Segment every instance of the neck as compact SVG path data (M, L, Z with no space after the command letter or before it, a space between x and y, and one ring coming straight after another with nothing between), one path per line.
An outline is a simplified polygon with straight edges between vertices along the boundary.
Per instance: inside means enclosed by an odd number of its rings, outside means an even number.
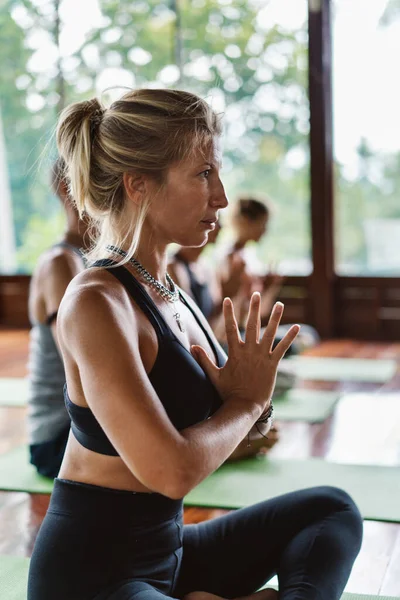
M74 231L66 230L63 237L62 241L63 241L75 247L80 248L86 248L88 244L88 237L89 236L85 235L86 231L83 233Z
M167 245L152 246L147 242L141 242L134 254L134 257L143 267L147 271L158 281L162 283L164 286L168 287L166 277L168 260ZM126 252L130 245L125 245L120 248ZM118 256L116 253L114 256Z
M88 226L86 222L79 219L77 213L73 212L67 212L67 226L63 236L63 241L64 241L76 247L81 248L87 248L90 243L90 239L88 233Z

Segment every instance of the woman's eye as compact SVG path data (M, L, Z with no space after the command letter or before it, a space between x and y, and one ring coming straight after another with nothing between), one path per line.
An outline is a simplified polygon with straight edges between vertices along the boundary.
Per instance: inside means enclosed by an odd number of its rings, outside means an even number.
M209 168L208 170L203 171L200 175L205 178L207 179L209 176L210 172Z

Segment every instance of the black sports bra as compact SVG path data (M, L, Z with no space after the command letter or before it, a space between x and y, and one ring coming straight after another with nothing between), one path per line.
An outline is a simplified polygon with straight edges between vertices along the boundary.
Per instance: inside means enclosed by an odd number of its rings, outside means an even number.
M186 428L211 416L221 405L221 399L216 389L197 362L169 327L154 303L143 287L131 273L124 266L109 268L116 262L107 259L95 262L92 266L105 268L122 283L136 303L148 318L155 330L158 338L158 352L155 363L149 374L149 379L162 403L173 425L179 430ZM81 445L97 453L112 456L119 456L89 407L79 407L71 401L68 394L67 385L64 389L65 404L71 419L71 429L75 437ZM214 351L217 365L222 367L226 360L226 356L218 344L213 341L204 317L190 303L180 290L180 299L191 311Z

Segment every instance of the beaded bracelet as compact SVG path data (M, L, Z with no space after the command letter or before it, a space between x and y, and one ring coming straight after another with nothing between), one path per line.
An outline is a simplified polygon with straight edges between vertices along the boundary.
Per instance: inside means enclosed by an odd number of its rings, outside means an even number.
M255 424L260 423L262 424L267 423L267 422L272 416L274 408L272 402L272 400L266 413L261 415L261 416L255 423Z
M264 435L259 429L258 424L266 424L272 417L274 409L273 405L271 401L268 409L266 413L259 418L254 424L259 434L266 439L268 439L268 436ZM247 447L251 447L250 440L250 430L247 437Z
M272 417L274 408L272 402L270 402L270 405L268 411L258 419L255 423L256 428L259 434L266 439L268 439L268 436L264 435L260 430L258 426L258 424L266 424Z

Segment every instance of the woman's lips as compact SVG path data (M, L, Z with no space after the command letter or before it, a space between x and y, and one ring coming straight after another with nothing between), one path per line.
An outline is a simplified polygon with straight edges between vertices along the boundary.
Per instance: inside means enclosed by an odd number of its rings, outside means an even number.
M213 221L209 220L211 221L201 221L202 224L207 228L212 230L215 229L216 223L217 222Z

